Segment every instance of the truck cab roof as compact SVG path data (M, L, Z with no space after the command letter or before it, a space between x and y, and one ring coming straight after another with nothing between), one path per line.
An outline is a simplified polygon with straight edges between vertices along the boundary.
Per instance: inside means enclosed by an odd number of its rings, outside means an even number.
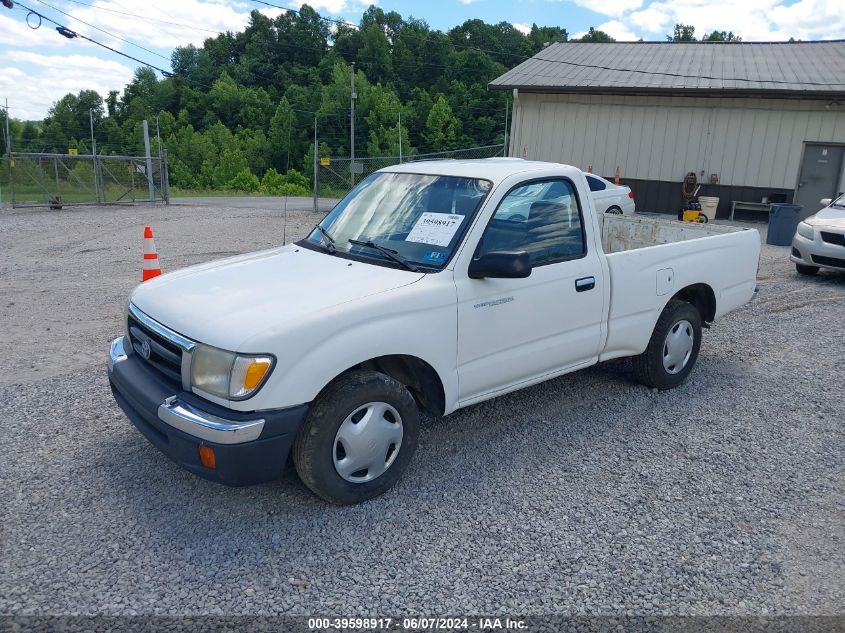
M497 184L507 178L516 174L523 174L534 171L539 172L548 172L556 169L581 171L576 168L565 164L536 161L530 161L513 157L496 157L483 159L416 161L405 163L384 168L379 172L406 173L440 175L485 179Z

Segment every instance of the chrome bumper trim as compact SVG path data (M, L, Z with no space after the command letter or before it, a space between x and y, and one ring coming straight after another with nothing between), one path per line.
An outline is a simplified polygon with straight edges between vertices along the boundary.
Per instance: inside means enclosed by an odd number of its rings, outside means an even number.
M212 442L222 444L237 444L256 440L260 436L266 420L260 419L238 422L224 419L213 415L196 408L189 404L179 401L177 396L172 396L158 407L158 415L159 419L171 426L188 434Z
M140 323L164 338L171 341L178 346L184 351L190 351L196 346L195 342L170 329L154 320L142 312L130 302L128 308L130 314Z
M110 345L108 363L108 370L111 371L116 363L121 362L127 359L127 354L124 346L125 336L120 336L112 341Z

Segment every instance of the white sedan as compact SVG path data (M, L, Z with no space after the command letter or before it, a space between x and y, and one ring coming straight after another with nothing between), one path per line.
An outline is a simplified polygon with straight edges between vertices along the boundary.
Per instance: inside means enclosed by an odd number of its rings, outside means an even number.
M615 184L597 175L584 172L598 212L629 215L635 212L634 194L629 187Z
M820 203L827 206L799 223L792 244L790 259L795 265L799 274L814 275L822 268L845 270L845 194L835 199L822 199Z
M522 186L510 194L497 211L497 218L515 221L525 221L529 216L531 203L537 199L566 201L561 198L568 198L569 192L556 190L560 185L555 183L539 182ZM629 215L634 213L635 209L634 196L629 187L617 185L591 173L584 172L593 198L596 210L600 213L621 214Z

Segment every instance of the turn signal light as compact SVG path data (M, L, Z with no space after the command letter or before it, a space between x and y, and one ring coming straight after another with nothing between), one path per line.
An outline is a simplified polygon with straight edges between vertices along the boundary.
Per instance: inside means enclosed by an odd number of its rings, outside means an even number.
M246 371L243 382L243 386L247 391L251 391L257 387L262 381L264 377L271 365L269 359L259 359L250 364Z
M199 455L202 466L208 469L212 470L216 469L216 459L214 451L212 447L202 444L198 448Z

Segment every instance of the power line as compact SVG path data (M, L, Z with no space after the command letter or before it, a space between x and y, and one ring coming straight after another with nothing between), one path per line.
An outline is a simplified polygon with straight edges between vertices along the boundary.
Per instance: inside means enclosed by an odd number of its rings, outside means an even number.
M118 40L136 47L144 51L159 57L167 61L171 61L168 58L156 52L138 44L132 41L119 36L106 30L91 24L80 19L48 3L44 0L35 0L47 7L72 19Z
M173 22L150 17L131 12L127 10L121 11L103 6L99 6L79 0L65 0L78 5L95 9L95 10L104 11L115 14L120 15L137 18L152 23L165 24L173 26L180 26L202 32L217 34L222 34L222 32L195 26L179 22ZM124 8L123 5L117 5Z
M149 67L159 72L166 77L172 76L172 73L107 45L76 31L70 29L59 22L19 2L15 6L37 16L42 20L45 20L55 25L58 33L69 39L78 37L112 52L141 64Z

